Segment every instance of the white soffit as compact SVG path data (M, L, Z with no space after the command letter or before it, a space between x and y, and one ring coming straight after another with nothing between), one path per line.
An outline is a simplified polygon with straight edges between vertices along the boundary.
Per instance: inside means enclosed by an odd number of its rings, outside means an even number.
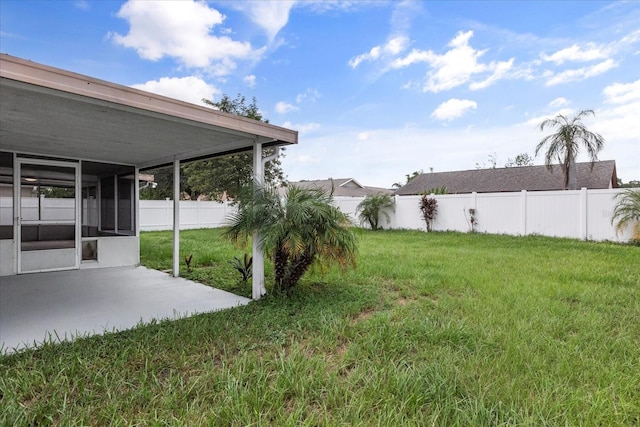
M174 160L189 160L250 150L256 140L265 146L297 144L299 134L295 131L173 99L35 63L3 54L0 58L0 149L15 152L134 165L145 168L170 163Z

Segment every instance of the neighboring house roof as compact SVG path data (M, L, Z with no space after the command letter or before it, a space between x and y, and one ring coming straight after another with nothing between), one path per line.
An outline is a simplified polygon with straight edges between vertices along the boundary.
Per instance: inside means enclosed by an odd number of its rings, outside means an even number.
M551 171L544 166L529 166L445 172L421 174L393 193L399 195L414 195L421 194L431 189L445 187L448 194L479 192L511 192L524 190L533 191L541 191L560 190L564 189L564 176L562 167L558 164L553 166ZM592 170L590 162L576 163L577 179L577 188L604 189L617 187L617 179L615 161L611 160L595 162Z
M336 179L330 178L323 180L307 180L296 182L291 182L288 184L304 188L319 188L326 191L331 191L333 186L333 196L360 197L375 194L392 194L393 190L375 187L365 187L353 178L346 178Z

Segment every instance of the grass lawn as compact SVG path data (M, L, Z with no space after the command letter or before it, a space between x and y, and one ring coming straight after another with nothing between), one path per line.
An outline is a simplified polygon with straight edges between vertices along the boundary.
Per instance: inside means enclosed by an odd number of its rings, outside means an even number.
M0 425L255 425L468 426L529 425L640 426L640 247L547 238L402 231L371 232L358 230L360 248L358 269L344 274L331 270L324 275L317 271L305 277L291 298L268 297L245 307L57 345L0 358ZM243 252L222 240L220 229L182 232L182 255L193 254L194 271L183 275L247 295L251 287L237 284L238 275L227 261ZM142 234L142 263L155 268L171 269L171 234L165 231Z

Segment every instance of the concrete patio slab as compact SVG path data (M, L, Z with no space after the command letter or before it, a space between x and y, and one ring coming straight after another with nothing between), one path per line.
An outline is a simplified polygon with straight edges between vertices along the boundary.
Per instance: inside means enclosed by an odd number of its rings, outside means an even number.
M220 310L247 304L252 300L181 278L175 278L162 272L141 267L123 267L82 270L74 270L0 277L0 351L6 354L51 341L72 340L76 337L125 330L150 321L181 318L196 314Z

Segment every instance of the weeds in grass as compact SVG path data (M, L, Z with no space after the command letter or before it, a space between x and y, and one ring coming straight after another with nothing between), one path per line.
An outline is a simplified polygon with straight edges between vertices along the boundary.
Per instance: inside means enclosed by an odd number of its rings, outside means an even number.
M234 269L241 275L241 282L246 284L251 276L252 272L253 257L246 253L245 252L242 259L238 257L234 256L233 260L229 262Z

